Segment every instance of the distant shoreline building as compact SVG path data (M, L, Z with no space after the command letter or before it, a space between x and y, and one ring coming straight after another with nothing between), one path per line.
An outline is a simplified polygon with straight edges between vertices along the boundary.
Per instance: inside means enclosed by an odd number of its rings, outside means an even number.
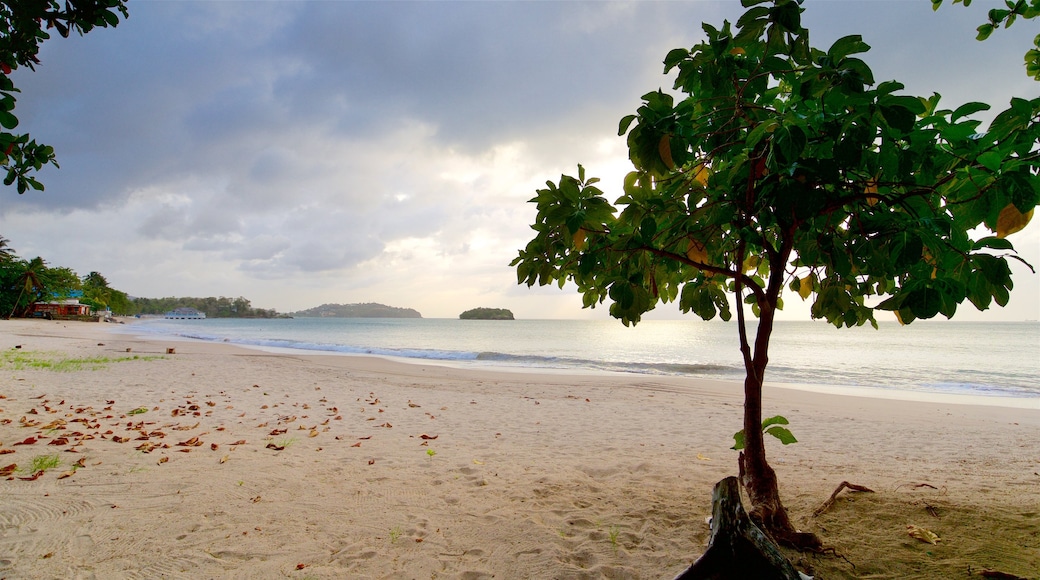
M193 308L181 307L164 313L164 319L205 319L206 317L205 313L199 311Z
M90 312L90 305L82 304L75 298L61 300L56 300L48 302L38 302L33 305L30 312L30 316L45 318L89 316Z

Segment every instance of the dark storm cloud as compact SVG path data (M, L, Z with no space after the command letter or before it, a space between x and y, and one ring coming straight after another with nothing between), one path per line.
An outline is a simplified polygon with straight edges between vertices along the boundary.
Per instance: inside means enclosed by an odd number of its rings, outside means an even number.
M367 139L406 118L434 126L438 142L468 150L478 150L542 127L573 130L583 111L604 107L622 111L638 97L628 86L632 76L646 75L647 49L662 32L654 18L630 19L637 8L627 5L568 3L487 3L335 2L236 4L162 2L132 5L131 18L116 29L96 31L86 37L48 41L39 70L16 77L26 94L18 109L25 128L57 147L63 171L45 171L49 194L19 201L64 207L91 206L104 199L118 198L137 187L190 174L216 177L234 172L268 147L297 146L287 134L315 131L348 139ZM694 7L652 4L651 12L695 13Z

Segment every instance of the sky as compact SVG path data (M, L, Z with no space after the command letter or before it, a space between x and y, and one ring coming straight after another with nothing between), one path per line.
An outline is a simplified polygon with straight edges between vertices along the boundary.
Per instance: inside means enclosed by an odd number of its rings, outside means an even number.
M630 166L617 122L639 106L641 94L672 86L674 75L663 75L662 59L672 47L691 47L702 39L701 22L735 21L743 11L737 1L527 2L129 1L130 17L117 27L44 42L37 71L17 70L19 129L56 148L60 169L46 167L39 176L47 191L25 193L0 186L0 233L23 259L41 255L50 265L103 273L112 287L134 296L244 296L256 307L288 312L330 303L374 302L415 309L428 318L451 318L479 306L509 308L519 318L608 318L606 305L585 311L574 288L519 286L509 263L532 236L534 190L583 164L613 200ZM807 0L803 20L814 46L822 47L847 34L859 34L874 48L864 56L878 81L898 79L912 95L942 94L947 109L969 101L991 102L996 113L1014 96L1037 97L1040 84L1027 78L1021 61L1036 32L1034 22L1020 22L981 43L973 39L992 2L949 5L934 13L928 0ZM956 320L1009 321L1040 318L1039 276L1017 264L1010 306L979 314L966 302ZM1011 238L1024 258L1040 268L1040 226L1037 221ZM782 318L808 319L808 304L789 296ZM682 318L675 303L660 306L646 318Z

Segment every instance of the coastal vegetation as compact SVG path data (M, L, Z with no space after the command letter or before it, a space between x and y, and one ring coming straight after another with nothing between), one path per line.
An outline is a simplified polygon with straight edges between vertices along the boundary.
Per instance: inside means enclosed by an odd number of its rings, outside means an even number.
M70 268L58 266L51 267L41 256L27 260L19 257L6 238L0 235L0 314L8 318L26 315L33 304L40 301L61 300L75 297L82 303L90 306L96 311L108 308L116 315L130 315L139 312L126 293L110 287L104 276L95 271L81 277Z
M209 318L277 318L287 316L278 313L272 309L252 308L250 300L243 297L231 298L222 297L198 297L132 298L137 313L144 315L161 315L177 308L191 308L203 313Z
M8 318L25 316L35 302L75 298L81 303L89 305L95 312L107 309L117 316L148 315L159 315L179 307L193 308L206 314L208 318L272 318L285 316L273 310L253 308L249 300L243 297L234 298L220 297L178 297L156 298L131 297L125 292L112 288L104 275L95 270L81 277L69 267L51 266L41 256L28 260L19 258L7 239L0 235L0 313Z
M87 357L64 357L59 353L26 351L22 350L9 350L0 353L0 368L19 370L27 369L46 370L57 372L72 372L86 370L101 370L114 363L143 360L148 361L164 358L160 356L141 356L137 355L112 358L103 356Z
M514 315L510 310L502 308L487 308L481 307L468 310L460 314L459 318L465 320L514 320Z
M178 308L192 308L205 314L207 318L282 318L290 316L272 309L254 308L249 299L242 297L171 297L157 298L133 297L122 291L112 288L104 275L95 270L82 277L70 268L50 265L42 256L27 260L19 257L6 238L0 235L0 315L10 318L26 316L35 302L75 298L96 312L108 309L116 316L152 315L157 316ZM381 318L422 318L421 314L414 309L393 307L375 303L358 303L354 304L326 304L291 314L301 317Z
M795 530L780 499L777 477L765 456L762 394L773 322L786 290L812 303L811 316L840 328L876 324L875 313L888 310L903 324L940 315L950 319L965 300L979 310L1007 303L1012 284L1009 260L1021 261L1008 237L1027 225L1040 198L1040 98L1016 98L986 126L971 117L990 108L986 103L967 103L948 110L938 96L908 96L897 81L876 82L867 63L858 57L870 48L858 34L840 38L826 49L812 47L796 0L743 0L747 12L734 24L702 25L707 41L670 51L663 62L678 96L658 90L645 94L638 110L620 120L619 135L626 136L634 170L624 178L623 195L611 204L582 167L537 191L536 235L513 262L522 285L574 283L587 308L610 301L609 313L630 326L659 303L677 302L681 310L706 320L735 318L745 373L745 401L738 471L750 503L750 518L775 541L802 549L822 550L820 538ZM736 566L737 562L710 550L690 577L708 577L704 566ZM789 562L771 559L768 573L787 578L798 577ZM1007 4L1019 17L1034 18L1040 10L1025 2ZM728 486L719 486L715 505L740 497ZM727 537L713 526L713 540ZM1014 22L991 12L991 20Z
M396 307L375 303L355 303L351 304L325 304L313 308L291 313L296 317L323 317L346 318L422 318L421 314L413 309Z

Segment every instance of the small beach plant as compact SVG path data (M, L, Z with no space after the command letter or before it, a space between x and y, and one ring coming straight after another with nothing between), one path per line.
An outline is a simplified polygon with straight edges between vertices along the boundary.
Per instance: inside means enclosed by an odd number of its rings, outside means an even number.
M613 552L616 557L618 548L618 540L620 532L620 528L616 525L612 525L608 531L608 535L612 548Z
M30 474L48 470L55 469L61 465L61 457L57 454L49 454L47 455L38 455L33 457L29 469Z
M779 440L782 444L786 445L798 442L789 429L783 426L789 424L788 420L784 417L778 415L764 420L762 424L762 429L764 433L771 435ZM735 445L730 448L739 451L744 449L745 443L744 431L741 430L734 434Z
M295 444L298 440L294 437L285 437L273 442L277 447L283 448L287 448Z

